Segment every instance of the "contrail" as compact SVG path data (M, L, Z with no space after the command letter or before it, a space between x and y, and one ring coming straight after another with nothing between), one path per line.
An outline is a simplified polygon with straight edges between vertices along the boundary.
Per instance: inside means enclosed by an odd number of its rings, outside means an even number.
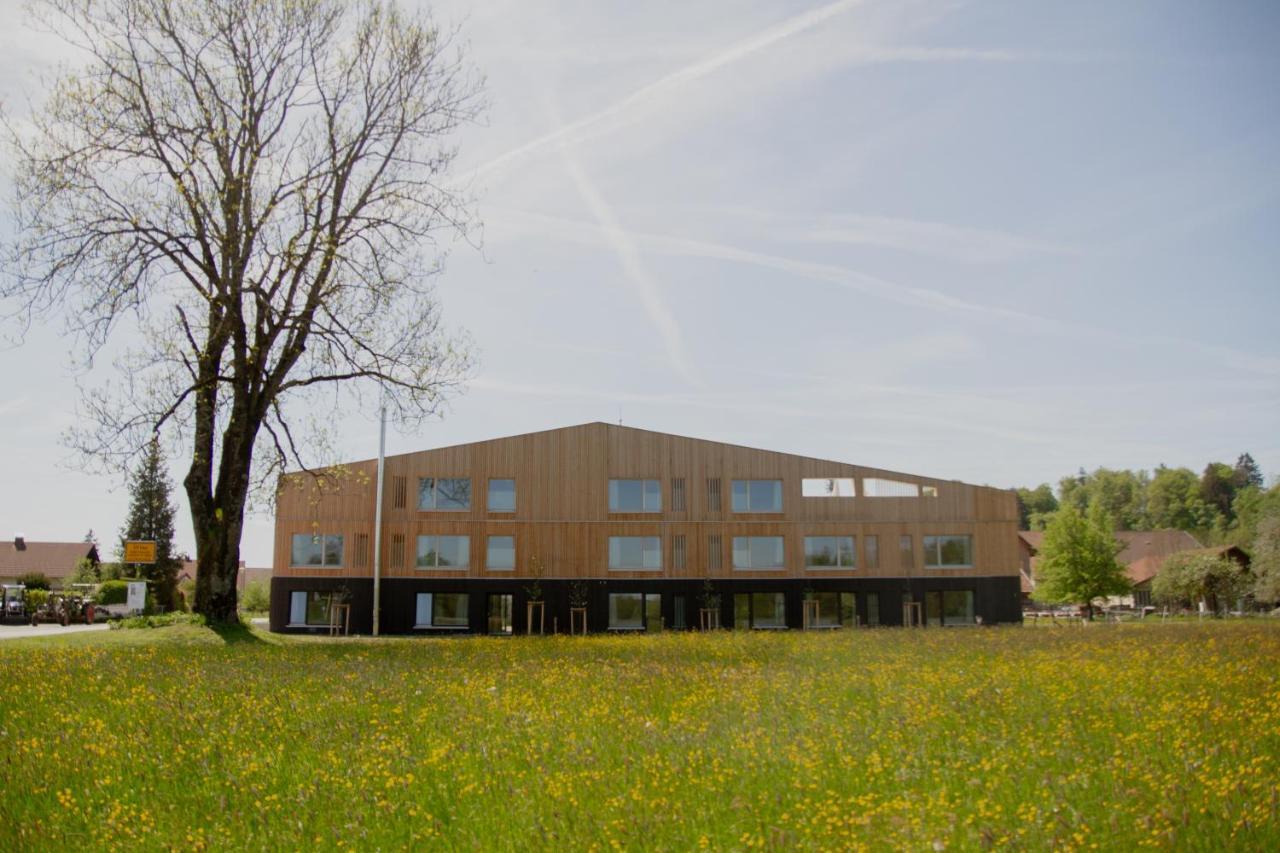
M507 152L479 166L474 174L481 177L546 146L560 143L585 129L622 113L635 105L700 78L787 38L811 28L863 2L863 0L837 0L829 4L779 23L734 44L717 54L671 73L643 87L605 108L560 127Z

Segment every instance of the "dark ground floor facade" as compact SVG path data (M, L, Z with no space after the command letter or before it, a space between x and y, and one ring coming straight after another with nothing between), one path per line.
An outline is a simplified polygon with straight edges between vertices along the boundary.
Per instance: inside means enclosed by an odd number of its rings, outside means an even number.
M541 580L542 607L529 612L530 581L513 579L388 578L381 581L381 634L522 634L528 631L530 614L546 633L581 630L584 613L588 632L624 632L698 629L709 623L724 628L768 630L901 626L914 621L932 627L1021 622L1019 577L924 578L718 579L710 584L710 602L705 580L639 579ZM332 606L336 601L350 605L350 629L353 634L372 633L373 581L367 578L311 577L273 577L271 584L270 628L277 633L328 633Z

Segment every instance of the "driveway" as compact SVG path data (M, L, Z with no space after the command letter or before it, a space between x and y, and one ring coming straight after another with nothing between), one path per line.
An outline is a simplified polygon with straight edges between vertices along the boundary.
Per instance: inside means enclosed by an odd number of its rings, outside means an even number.
M59 636L72 633L109 630L107 622L90 625L75 625L63 626L55 624L41 624L36 626L26 625L0 625L0 640L35 637Z

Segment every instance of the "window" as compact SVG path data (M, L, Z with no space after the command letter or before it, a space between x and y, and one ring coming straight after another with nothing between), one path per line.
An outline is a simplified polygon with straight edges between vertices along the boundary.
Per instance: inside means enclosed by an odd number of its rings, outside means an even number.
M864 537L864 551L866 567L869 569L877 569L879 566L878 551L878 535L868 535Z
M805 538L805 555L807 568L856 568L855 547L855 538L848 536L815 536Z
M926 622L931 626L956 625L976 625L973 603L974 593L968 590L955 591L929 592L925 595Z
M721 512L721 478L707 478L707 489L708 511L713 512Z
M470 509L471 481L467 478L424 478L419 480L419 510L456 511Z
M778 593L740 593L734 595L735 628L786 629L785 593Z
M875 478L863 478L863 497L918 497L920 493L920 488L917 484L887 479Z
M490 594L488 598L488 633L493 634L504 634L508 635L513 633L512 613L513 609L513 596L509 594Z
M802 497L855 497L855 492L854 478L807 478L802 480Z
M330 621L330 606L332 593L327 591L291 591L290 596L290 607L289 626L328 626Z
M879 626L880 622L879 617L879 598L878 593L868 593L865 597L866 601L867 617L867 625L873 627Z
M438 593L419 593L416 597L416 611L415 628L467 629L469 627L468 612L469 596L465 593Z
M972 537L968 535L948 535L944 536L923 536L924 563L927 568L967 568L972 566Z
M921 497L938 497L938 489L934 486L921 486Z
M609 484L609 512L661 512L662 508L660 480L621 479L610 479Z
M488 536L487 541L486 568L492 570L515 570L515 547L514 536Z
M608 628L612 630L643 630L656 631L662 628L661 597L658 593L609 593Z
M343 566L343 549L344 537L340 535L306 534L294 534L292 538L291 555L291 566L298 567L336 568Z
M487 500L489 512L515 512L516 506L515 479L489 479L488 484Z
M813 600L817 602L816 622L811 623L811 627L822 628L856 627L856 621L855 598L853 592L817 592L811 594Z
M782 512L782 480L732 480L732 511L737 513L754 512Z
M913 542L913 537L909 534L900 535L900 568L908 570L914 568L915 564Z
M662 569L662 542L660 537L638 536L611 536L609 540L609 570L640 570L653 571Z
M755 537L733 537L733 569L738 570L775 570L785 568L783 536L757 536Z
M468 569L470 564L468 536L427 535L418 537L416 567L422 569Z

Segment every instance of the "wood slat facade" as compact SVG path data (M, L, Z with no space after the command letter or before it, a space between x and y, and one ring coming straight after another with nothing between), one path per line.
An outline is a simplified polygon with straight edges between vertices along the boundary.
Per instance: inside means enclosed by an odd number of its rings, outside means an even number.
M1014 492L602 423L582 425L388 457L385 462L381 571L385 582L500 583L529 582L534 556L541 563L543 581L647 582L722 581L734 586L759 582L906 581L1007 579L1017 599L1019 568L1016 502ZM296 578L345 583L349 589L372 578L376 476L376 461L367 459L314 474L292 474L282 478L277 508L273 590L284 596ZM659 536L662 546L660 570L610 570L610 536ZM733 539L744 536L783 536L786 568L771 570L733 568ZM470 564L455 568L419 568L415 562L419 535L469 536ZM610 479L658 480L661 490L661 512L610 512ZM857 565L851 568L805 568L805 536L854 536ZM417 490L423 478L469 478L470 506L463 510L420 510ZM781 512L733 512L733 482L742 480L781 480ZM343 536L340 567L291 566L294 535ZM972 536L972 565L964 568L927 568L923 553L924 536ZM514 536L515 568L496 570L485 567L488 536ZM854 497L813 497L801 495L804 479L853 479ZM864 481L877 479L909 484L930 493L916 497L864 497ZM491 512L487 506L490 480L515 480L515 511ZM273 629L286 627L277 617L273 607ZM911 536L909 552L900 547Z

